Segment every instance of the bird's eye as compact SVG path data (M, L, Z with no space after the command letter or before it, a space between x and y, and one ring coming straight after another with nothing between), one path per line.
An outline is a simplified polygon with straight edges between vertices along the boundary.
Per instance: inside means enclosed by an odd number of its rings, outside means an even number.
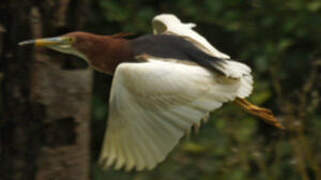
M69 44L73 43L75 40L73 37L70 37L66 39L66 42Z

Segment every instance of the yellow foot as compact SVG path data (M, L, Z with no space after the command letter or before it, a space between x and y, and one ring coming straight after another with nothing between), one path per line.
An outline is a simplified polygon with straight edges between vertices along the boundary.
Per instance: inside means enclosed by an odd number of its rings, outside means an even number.
M257 116L261 118L267 123L272 125L281 129L285 129L283 125L279 122L273 114L271 110L264 108L262 108L250 103L250 102L244 99L236 98L234 102L239 105L243 108L248 112L253 115Z

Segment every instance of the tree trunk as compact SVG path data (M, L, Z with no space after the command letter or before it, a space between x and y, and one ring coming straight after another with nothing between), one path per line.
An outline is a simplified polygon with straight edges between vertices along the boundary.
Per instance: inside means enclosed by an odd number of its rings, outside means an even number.
M29 0L17 0L8 2L0 2L0 42L1 69L3 73L2 88L2 97L3 115L0 121L0 180L27 180L31 179L42 180L85 180L89 179L89 166L90 162L89 145L89 127L92 79L92 74L91 70L81 68L77 60L68 56L58 55L41 49L21 48L17 47L18 42L25 39L56 35L67 29L77 29L82 27L86 19L86 0L74 1L70 0L44 1L37 2Z

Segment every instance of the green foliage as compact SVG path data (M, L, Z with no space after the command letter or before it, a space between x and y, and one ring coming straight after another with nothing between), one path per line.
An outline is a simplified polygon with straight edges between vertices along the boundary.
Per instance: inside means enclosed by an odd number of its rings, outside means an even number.
M209 122L202 127L198 135L192 135L181 142L162 164L154 170L149 172L130 173L101 170L96 164L98 151L94 150L92 175L94 180L107 179L133 179L137 180L154 179L227 179L232 180L263 179L321 179L321 111L320 107L321 87L320 81L321 65L321 1L293 0L284 1L270 0L266 1L260 0L247 1L235 0L231 1L215 0L194 1L190 0L165 1L156 1L138 0L134 1L116 0L99 0L93 2L92 18L88 25L88 30L101 33L132 32L139 34L151 32L151 18L161 12L175 14L185 22L194 22L198 24L197 30L202 34L219 49L231 55L235 59L239 59L252 67L255 81L255 87L254 92L250 100L255 103L272 109L288 129L284 132L267 125L260 120L247 114L234 105L228 104L213 113ZM94 97L94 107L93 114L95 127L105 126L101 118L105 118L107 112L106 103L101 103L101 93L96 93ZM104 130L100 129L92 139L102 139ZM93 147L98 148L99 144L94 141ZM98 84L105 81L99 80Z

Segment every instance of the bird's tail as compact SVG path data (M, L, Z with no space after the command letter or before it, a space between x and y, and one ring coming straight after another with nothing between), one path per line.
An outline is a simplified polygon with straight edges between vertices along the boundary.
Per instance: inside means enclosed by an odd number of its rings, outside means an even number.
M281 129L285 129L284 127L277 119L273 114L271 110L269 109L259 107L251 103L245 99L240 98L236 98L234 102L239 105L244 109L251 114L259 117L265 121L265 122Z
M210 57L212 58L210 62L211 62L211 65L220 72L227 77L231 78L235 78L237 79L242 77L246 75L250 75L251 74L251 70L250 67L243 63L230 59L221 59L215 60L216 57Z

